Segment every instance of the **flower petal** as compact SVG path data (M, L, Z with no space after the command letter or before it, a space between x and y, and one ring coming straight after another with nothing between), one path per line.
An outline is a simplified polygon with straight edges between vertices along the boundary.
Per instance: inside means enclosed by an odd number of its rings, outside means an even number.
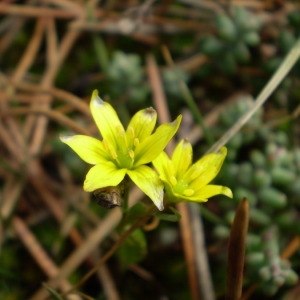
M174 175L178 178L180 178L185 174L186 170L191 166L192 161L193 152L191 144L186 140L182 140L176 147L173 153L172 157L172 161L175 169L176 175Z
M163 195L164 197L163 189L163 185L155 171L149 167L144 165L142 165L133 170L128 170L128 172L127 173L134 183L150 198L157 207L159 210L163 210Z
M128 140L135 138L139 139L139 143L140 143L148 136L153 132L156 122L157 118L157 114L155 110L154 109L150 107L151 108L144 109L137 112L131 119L126 131L127 137L128 135Z
M152 161L160 154L177 131L181 121L182 117L180 114L175 121L171 123L162 124L162 125L158 127L156 131L152 135L145 138L143 142L136 148L135 153L135 166L136 166L148 163Z
M105 162L95 166L90 169L86 176L86 178L84 184L84 190L88 192L91 192L97 189L109 186L117 186L124 178L127 170L125 169L118 169L113 163L109 162Z
M95 90L92 95L92 98L90 104L90 108L92 115L99 130L104 140L112 144L116 150L118 143L118 134L121 132L125 132L122 123L121 123L117 114L113 107L108 103L104 101L98 96L98 92Z
M175 173L173 165L167 154L165 152L161 152L156 159L151 162L159 174L159 176L163 182L169 182L172 175L173 177Z
M107 153L104 149L102 142L92 137L87 136L83 135L76 135L72 136L62 136L60 137L61 141L68 145L69 146L79 155L81 159L90 164L98 164L107 161L108 157Z
M222 165L227 153L227 149L223 146L220 153L211 153L204 156L194 164L190 168L186 173L184 179L190 182L190 187L193 189L198 189L206 185L214 179L221 169Z
M191 197L188 198L193 201L197 201L201 202L203 201L207 201L207 199L213 196L220 194L222 194L230 198L234 198L233 197L232 191L227 187L218 185L208 185L194 192L196 193Z

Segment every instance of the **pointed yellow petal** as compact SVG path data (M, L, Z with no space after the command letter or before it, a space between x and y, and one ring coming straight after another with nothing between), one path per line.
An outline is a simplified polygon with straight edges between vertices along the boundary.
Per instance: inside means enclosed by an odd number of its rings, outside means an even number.
M223 146L220 153L214 153L208 154L204 156L194 164L190 168L184 176L185 180L189 181L191 188L196 189L203 187L213 180L219 172L221 168L227 153L227 149Z
M132 181L150 198L157 207L159 210L163 210L163 194L164 196L163 189L163 185L155 171L149 167L144 165L138 167L134 170L128 170L127 174L128 174Z
M109 186L117 186L124 178L126 173L126 169L117 169L117 168L113 163L107 162L106 163L102 163L91 168L87 174L86 177L84 184L84 190L88 192L91 192L97 189Z
M153 165L157 171L161 180L165 182L169 182L172 175L173 177L175 173L173 165L167 154L165 152L161 152L159 156L152 162Z
M153 132L156 122L157 118L157 114L155 110L151 107L146 109L138 111L131 119L127 129L126 133L129 139L136 138L138 139L140 144L147 136L149 136Z
M190 166L192 162L192 158L193 152L191 144L186 140L182 140L176 147L173 153L172 158L172 162L174 166L177 178L181 178L186 171Z
M152 135L147 137L136 149L135 154L135 166L136 166L148 163L152 161L160 154L177 131L181 121L182 117L180 114L175 121L171 123L167 123L160 126L157 129Z
M193 201L197 201L201 202L203 201L207 201L207 199L216 195L222 194L230 198L234 198L233 197L232 191L227 187L218 185L208 185L200 189L195 191L195 193L192 197L188 198Z
M118 142L118 134L121 132L125 132L122 123L121 123L117 114L113 107L108 103L104 101L98 96L98 92L95 90L92 95L92 98L90 104L90 108L92 115L99 130L103 138L108 142L113 145L114 148L117 148Z
M60 137L61 141L63 142L72 148L81 158L81 159L90 164L98 164L106 161L108 158L107 152L104 149L102 142L92 137L81 135L75 135L73 136L64 136Z

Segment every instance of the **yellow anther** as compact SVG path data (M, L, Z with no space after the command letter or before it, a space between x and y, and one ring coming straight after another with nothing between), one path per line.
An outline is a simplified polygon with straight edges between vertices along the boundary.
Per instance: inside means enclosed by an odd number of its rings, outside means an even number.
M103 144L106 151L108 151L113 159L116 160L118 156L116 152L108 141L107 143L107 140L103 140Z
M109 148L107 140L103 139L103 143L105 150L107 150L108 152Z
M125 134L124 128L120 125L119 125L117 126L116 127L116 132L119 134Z
M178 182L175 176L173 174L170 178L170 181L173 186L175 186L177 183Z
M114 149L110 149L110 153L113 159L115 160L119 157L118 156Z
M140 143L138 138L134 138L134 142L133 143L136 148Z
M186 189L183 191L183 195L187 196L191 196L196 192L192 189Z
M131 126L130 125L127 129L128 132L131 138L134 138L135 136L135 132L133 127Z
M129 152L128 152L131 159L134 159L134 151L133 150L129 150Z

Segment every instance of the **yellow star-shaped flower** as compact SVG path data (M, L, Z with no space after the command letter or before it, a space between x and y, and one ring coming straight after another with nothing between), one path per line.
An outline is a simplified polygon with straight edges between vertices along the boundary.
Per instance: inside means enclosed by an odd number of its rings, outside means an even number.
M193 150L191 144L185 140L182 140L176 147L174 151L171 160L165 152L163 152L152 162L158 172L162 181L164 182L166 190L167 198L170 202L188 201L205 202L211 197L218 194L223 194L231 198L233 197L232 192L228 187L208 184L216 177L220 170L227 153L227 149L223 147L220 153L213 153L206 155L193 164L192 163Z
M84 191L91 192L104 187L112 186L116 186L122 182L126 174L130 177L133 182L149 197L161 211L163 208L163 185L156 172L146 165L151 162L161 153L178 129L181 119L179 115L174 122L163 124L153 133L156 124L157 114L153 108L149 108L139 111L132 117L126 130L126 132L116 112L110 104L102 100L98 95L97 91L93 91L92 98L90 104L90 110L103 139L102 141L95 138L83 135L65 136L60 139L69 146L87 163L94 165L87 174L84 184Z

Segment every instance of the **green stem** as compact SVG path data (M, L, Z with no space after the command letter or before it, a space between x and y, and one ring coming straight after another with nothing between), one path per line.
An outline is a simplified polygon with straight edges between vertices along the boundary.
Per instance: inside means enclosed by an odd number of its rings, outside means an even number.
M213 144L213 137L206 127L204 121L204 119L196 104L194 99L190 91L185 83L181 80L179 80L179 83L181 87L183 94L184 99L189 108L192 113L194 118L201 128L203 132L204 137L208 144L211 145Z
M100 69L101 67L104 73L107 71L109 63L109 58L106 46L99 34L100 33L93 33L92 35L92 39L95 52L95 57ZM97 20L94 14L93 7L88 5L87 11L88 21L92 22L96 22Z
M165 58L168 63L173 69L177 77L183 96L184 99L190 110L193 115L194 118L201 128L203 132L204 137L210 146L214 142L213 137L209 131L207 129L204 122L204 119L196 104L194 99L188 87L184 81L180 78L179 70L176 66L167 47L163 45L162 50Z
M126 176L122 182L124 190L123 197L123 205L121 207L124 217L128 210L129 194L130 186L130 182L128 177Z
M198 207L200 207L200 209L202 216L211 222L217 225L224 224L224 221L215 214L208 209L206 208L202 205Z
M92 36L94 49L95 51L95 57L97 61L100 68L102 68L102 69L105 74L108 68L109 62L109 60L107 50L105 45L102 39L99 35L100 34L93 34Z

